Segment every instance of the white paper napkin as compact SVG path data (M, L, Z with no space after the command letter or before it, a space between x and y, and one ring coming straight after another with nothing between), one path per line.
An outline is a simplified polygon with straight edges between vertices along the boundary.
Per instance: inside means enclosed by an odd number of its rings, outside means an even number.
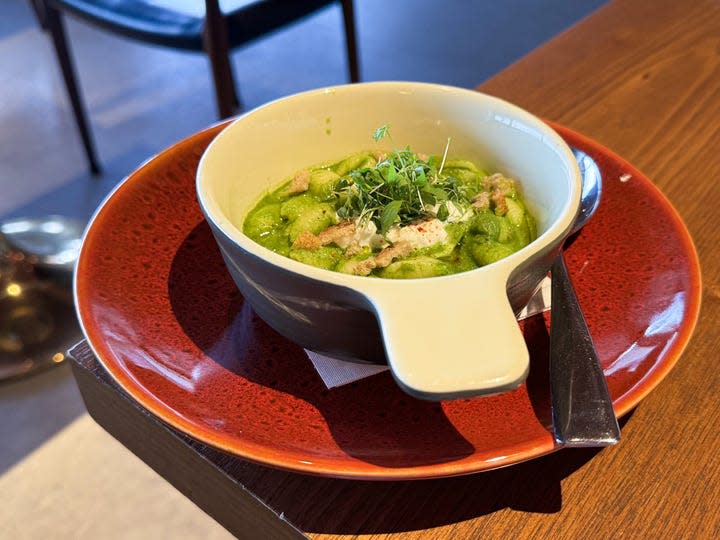
M306 350L307 355L328 389L344 385L385 371L389 369L387 365L363 364L335 359L312 351ZM536 314L549 310L551 301L550 277L546 277L538 290L518 316L518 320L522 320Z

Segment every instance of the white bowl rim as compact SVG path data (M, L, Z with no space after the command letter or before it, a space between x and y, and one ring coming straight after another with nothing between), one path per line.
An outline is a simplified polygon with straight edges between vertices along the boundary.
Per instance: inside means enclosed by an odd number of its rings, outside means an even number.
M368 282L391 283L393 287L403 287L402 283L433 280L452 280L485 273L498 264L515 267L560 237L568 234L580 209L581 177L574 156L564 139L542 120L524 109L500 98L477 91L443 84L407 81L375 81L323 87L299 92L273 100L238 116L211 141L201 157L196 173L196 190L199 204L205 215L222 234L248 252L279 268L321 281L361 289L368 287ZM570 176L575 178L568 195L557 217L540 236L518 251L495 263L464 272L441 276L402 279L372 278L347 274L312 266L278 254L252 240L228 218L208 193L203 181L203 172L213 154L213 149L224 137L231 136L233 127L252 115L257 114L280 103L305 97L339 91L359 90L364 87L384 87L390 90L397 90L409 86L472 95L492 101L500 107L510 111L540 130L557 148L571 170Z

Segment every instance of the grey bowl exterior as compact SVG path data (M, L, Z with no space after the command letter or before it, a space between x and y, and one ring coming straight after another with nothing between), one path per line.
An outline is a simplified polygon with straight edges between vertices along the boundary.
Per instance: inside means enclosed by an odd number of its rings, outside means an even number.
M314 279L273 264L243 249L208 219L211 228L229 272L244 298L264 321L280 334L304 348L343 360L365 363L387 363L381 331L372 305L364 295L347 287ZM507 287L508 297L514 311L519 312L529 300L546 275L565 238L564 234L554 242L521 263L512 274ZM426 278L428 288L433 286L433 278ZM467 293L472 295L471 284Z
M343 360L374 363L387 363L380 330L371 306L363 295L352 289L339 285L317 280L275 265L243 249L224 234L212 221L208 220L230 274L245 299L265 322L283 336L307 349Z

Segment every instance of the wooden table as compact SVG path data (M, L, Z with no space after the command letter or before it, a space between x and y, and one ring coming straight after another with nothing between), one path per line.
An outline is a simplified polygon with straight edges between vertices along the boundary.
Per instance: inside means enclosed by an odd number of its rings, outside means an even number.
M692 341L669 376L622 422L623 440L618 446L602 450L565 450L513 467L465 477L414 482L363 482L314 478L268 469L226 457L163 427L115 389L85 346L75 349L73 367L89 411L98 422L238 537L335 539L359 536L370 538L720 538L720 431L717 427L720 335L720 257L717 246L720 234L713 218L720 204L720 4L711 0L693 2L620 0L610 4L479 87L598 140L645 172L667 195L688 226L700 255L703 278L702 313ZM142 429L153 429L153 438L145 441L131 434Z

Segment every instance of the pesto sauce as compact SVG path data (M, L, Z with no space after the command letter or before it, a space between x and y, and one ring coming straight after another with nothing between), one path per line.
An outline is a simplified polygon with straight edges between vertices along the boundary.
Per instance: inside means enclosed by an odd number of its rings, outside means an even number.
M335 163L310 167L281 182L279 186L264 196L245 218L242 229L247 236L272 251L300 262L329 270L388 278L414 278L453 274L490 264L519 250L537 237L536 225L525 204L515 183L499 174L490 175L468 160L440 160L436 157L422 158L406 149L387 154L365 151L350 155ZM365 224L371 223L377 231L373 238L382 240L389 229L432 218L441 219L446 235L444 241L424 247L417 247L382 266L373 266L376 256L392 242L386 241L372 247L355 243L353 249L346 249L332 241L308 247L298 240L303 235L316 238L329 228L350 220ZM392 199L385 207L376 206L381 197ZM405 196L417 199L408 202Z

